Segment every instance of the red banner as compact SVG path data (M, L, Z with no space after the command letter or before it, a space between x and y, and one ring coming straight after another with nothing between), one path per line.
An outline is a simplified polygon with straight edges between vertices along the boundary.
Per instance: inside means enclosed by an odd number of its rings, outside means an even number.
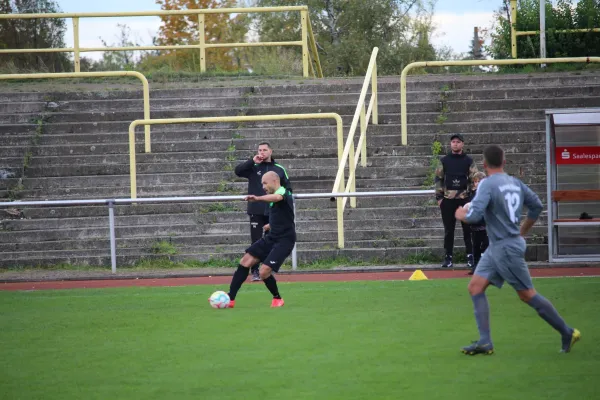
M556 152L555 156L556 164L560 165L571 164L600 164L600 146L573 147L569 146L565 147L556 147Z

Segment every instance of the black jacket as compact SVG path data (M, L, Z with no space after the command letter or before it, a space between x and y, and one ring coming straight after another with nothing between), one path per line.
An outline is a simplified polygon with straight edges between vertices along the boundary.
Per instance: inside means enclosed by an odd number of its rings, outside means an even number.
M271 162L263 162L259 164L254 164L253 158L236 166L235 170L235 174L240 177L248 178L248 195L253 195L260 196L265 195L262 185L261 179L266 172L273 171L279 175L281 185L291 192L292 190L288 175L284 167L277 163L273 158ZM248 202L247 213L250 215L254 214L263 215L269 215L269 204L265 202Z

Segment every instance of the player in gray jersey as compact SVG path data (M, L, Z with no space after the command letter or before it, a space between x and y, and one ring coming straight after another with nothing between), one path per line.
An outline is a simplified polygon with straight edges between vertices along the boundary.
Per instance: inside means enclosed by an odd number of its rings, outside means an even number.
M530 274L525 259L526 244L524 237L534 224L541 212L543 207L539 197L526 185L518 179L507 175L504 171L505 160L503 151L499 146L491 145L484 150L484 166L488 175L479 185L476 196L471 203L457 209L455 215L457 219L470 224L479 222L484 218L488 234L490 245L483 255L468 286L473 303L475 317L480 335L480 339L472 344L463 348L462 352L469 355L482 354L493 354L494 350L490 332L489 307L485 291L490 284L500 288L506 280L516 291L520 299L534 309L544 320L561 334L562 340L561 352L569 352L574 344L580 339L581 335L579 331L568 326L551 303L534 289ZM527 217L521 226L519 226L524 205L528 210Z

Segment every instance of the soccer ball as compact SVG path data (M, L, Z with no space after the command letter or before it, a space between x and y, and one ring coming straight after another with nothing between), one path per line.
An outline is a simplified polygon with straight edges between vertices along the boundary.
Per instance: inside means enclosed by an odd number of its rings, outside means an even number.
M227 293L223 291L216 291L211 295L209 299L209 303L213 308L220 309L227 308L230 302L230 299Z

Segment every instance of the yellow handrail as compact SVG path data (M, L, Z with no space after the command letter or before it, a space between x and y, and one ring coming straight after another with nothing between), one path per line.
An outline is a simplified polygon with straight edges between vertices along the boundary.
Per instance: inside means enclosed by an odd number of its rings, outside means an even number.
M63 73L44 73L22 74L0 74L0 80L11 80L46 79L82 78L92 77L90 78L103 77L124 77L129 76L138 78L142 82L143 88L143 103L144 119L150 119L150 107L149 84L147 78L141 73L134 71L107 71L103 72L85 72ZM145 153L151 153L150 126L145 126Z
M493 65L513 65L532 64L555 63L600 63L600 57L574 57L572 58L549 58L527 59L486 60L474 60L452 61L432 61L414 62L407 65L402 71L400 80L401 102L401 139L402 145L407 146L407 125L406 82L408 73L411 69L419 67L434 67L457 66L470 66Z
M379 48L375 47L372 52L369 64L356 109L345 144L342 151L343 138L338 139L338 147L339 161L338 170L332 192L343 192L347 193L356 191L356 168L358 164L358 159L361 158L361 166L367 167L367 153L366 140L367 124L372 114L373 120L373 124L378 124L378 103L377 80L377 68L376 61ZM337 197L338 248L344 248L344 229L343 214L347 200L347 196L343 198ZM361 134L356 149L356 155L354 148L354 134L360 121ZM366 114L365 112L365 100L370 83L373 90ZM347 183L344 187L344 180L346 161L349 157L349 174ZM350 197L350 203L352 208L356 208L356 197Z
M0 49L0 54L74 52L74 72L80 72L80 60L79 53L84 52L155 50L200 49L200 66L201 72L206 72L206 49L215 48L265 47L274 46L301 46L303 61L303 77L309 77L309 53L313 51L312 56L318 66L315 76L319 78L323 77L320 67L319 57L316 47L309 46L309 41L314 44L315 40L309 23L308 6L290 6L286 7L225 8L205 9L170 10L135 12L74 13L8 14L0 14L0 19L56 19L71 18L73 23L74 47L70 48L13 49ZM168 16L170 15L198 15L199 29L199 43L194 45L142 46L116 47L96 47L80 48L79 43L79 18L127 17L158 16ZM204 32L204 14L262 13L292 12L300 12L302 36L300 41L274 42L228 43L206 43Z
M316 119L333 119L336 121L338 142L343 141L343 122L341 116L336 113L309 113L305 114L260 115L256 116L237 116L215 117L184 118L162 119L150 119L136 120L131 123L129 127L129 145L130 167L130 190L132 199L137 198L136 158L135 147L135 128L140 125L148 126L153 125L196 123L242 122L263 121L299 120Z
M318 50L317 48L315 39L312 28L312 24L309 16L307 13L308 21L308 26L309 36L308 36L311 48L311 49L314 59L316 66L316 76L322 79L323 75L321 64L318 55ZM315 54L316 56L315 58L314 56Z
M512 58L517 59L517 36L526 36L539 35L540 31L516 31L517 17L517 0L510 0L511 16L511 54ZM559 33L579 33L596 32L600 33L600 28L591 28L589 29L571 29L553 30L554 32Z

